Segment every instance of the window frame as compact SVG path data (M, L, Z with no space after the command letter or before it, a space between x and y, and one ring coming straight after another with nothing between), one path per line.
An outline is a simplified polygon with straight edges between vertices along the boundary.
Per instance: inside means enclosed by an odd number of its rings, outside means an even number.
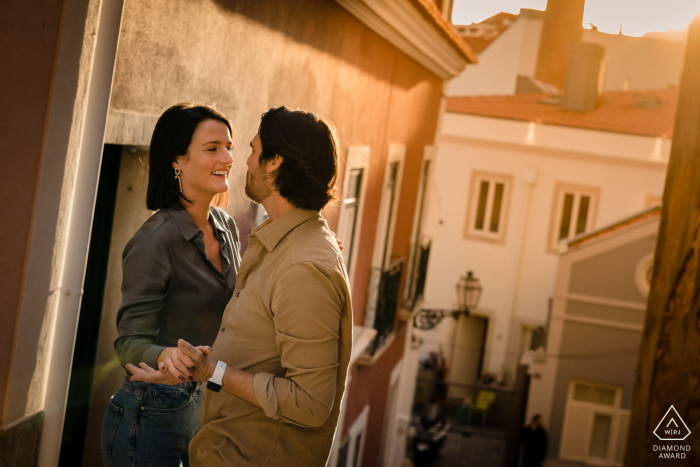
M466 216L463 234L463 238L480 240L500 244L504 244L506 240L511 201L514 184L514 176L510 174L476 170L472 170ZM493 207L493 194L496 183L503 183L504 187L497 233L491 233L488 229L488 224L492 221ZM475 224L478 213L482 181L489 181L489 186L487 194L484 222L485 226L484 230L476 230Z
M352 237L349 241L352 242L352 251L349 260L348 276L351 291L354 283L354 272L359 250L359 245L361 238L361 231L369 172L369 165L371 150L370 146L350 146L347 150L346 162L343 175L343 183L341 193L337 229L338 232L343 232L346 223L351 221L348 211L344 202L348 195L349 183L351 172L357 169L362 170L362 177L359 190L359 201L356 207L354 218L355 223L352 232ZM346 238L339 237L341 242L348 242Z
M577 236L594 230L596 226L598 206L600 195L600 187L583 185L563 182L555 182L554 192L547 245L547 252L557 254L560 252L560 243L569 241ZM559 235L563 213L563 205L565 194L574 194L574 204L571 217L574 221L570 223L569 232L569 236L563 239L559 240ZM575 231L576 217L578 217L581 196L590 196L590 203L586 220L587 225L583 232L577 234Z

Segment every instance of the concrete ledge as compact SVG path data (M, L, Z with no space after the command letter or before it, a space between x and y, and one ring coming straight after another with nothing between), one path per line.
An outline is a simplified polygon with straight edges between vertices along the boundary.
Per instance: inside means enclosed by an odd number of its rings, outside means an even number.
M108 113L105 134L104 144L113 144L137 146L149 146L152 134L159 116L118 110L112 110L110 109Z
M1 427L0 430L0 467L33 467L37 465L44 415L43 411L24 418L10 425Z

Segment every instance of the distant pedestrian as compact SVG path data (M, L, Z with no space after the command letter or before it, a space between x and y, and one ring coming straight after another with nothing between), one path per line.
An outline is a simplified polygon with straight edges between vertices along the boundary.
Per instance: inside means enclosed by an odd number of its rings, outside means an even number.
M542 425L542 419L541 415L537 414L533 418L530 424L523 429L521 436L524 447L524 451L522 467L540 467L544 466L544 461L546 457L547 445L547 434Z

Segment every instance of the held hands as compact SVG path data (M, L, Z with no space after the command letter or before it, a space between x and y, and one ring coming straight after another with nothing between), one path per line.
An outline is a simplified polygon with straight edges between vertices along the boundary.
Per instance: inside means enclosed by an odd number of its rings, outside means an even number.
M194 347L180 338L177 347L169 347L162 351L158 359L159 372L143 362L139 363L139 368L131 364L126 364L126 369L132 373L130 380L161 384L173 385L184 382L203 381L211 377L216 366L216 361L207 359L207 355L211 353L211 348L207 346Z

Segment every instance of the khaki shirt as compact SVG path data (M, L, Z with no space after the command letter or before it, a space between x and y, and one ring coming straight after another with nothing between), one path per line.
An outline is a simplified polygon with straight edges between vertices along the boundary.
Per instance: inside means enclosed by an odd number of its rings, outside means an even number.
M190 444L189 453L192 466L324 466L329 457L345 387L352 342L352 311L346 271L334 237L319 212L296 209L273 221L267 220L253 230L239 272L233 296L225 310L220 330L213 347L212 358L226 362L229 366L254 374L254 392L262 409L222 390L219 394L206 390L201 413L201 428Z

